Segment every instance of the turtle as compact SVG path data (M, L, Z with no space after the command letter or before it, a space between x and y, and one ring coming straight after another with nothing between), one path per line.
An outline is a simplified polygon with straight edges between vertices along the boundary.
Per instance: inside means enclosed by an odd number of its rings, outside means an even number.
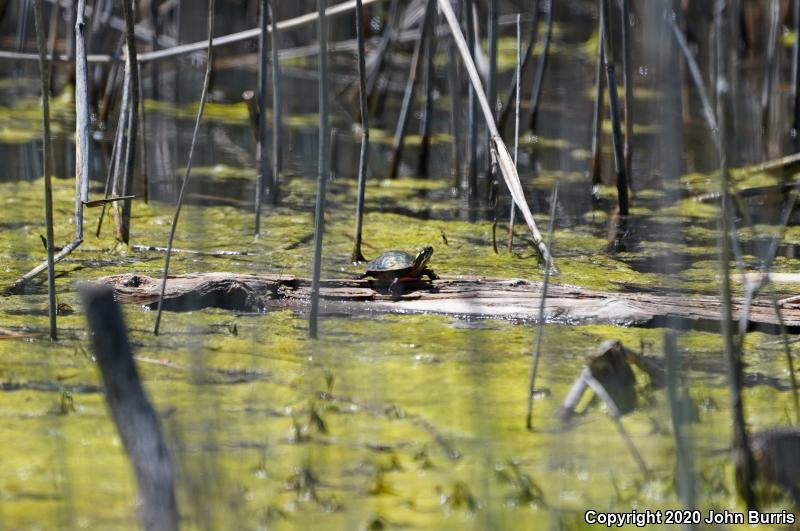
M387 287L396 297L402 293L402 283L419 280L423 276L427 276L431 281L439 278L427 265L433 254L433 246L426 246L418 252L415 257L405 252L393 250L383 253L367 265L366 272L358 277L361 279L369 277L375 278L379 286Z

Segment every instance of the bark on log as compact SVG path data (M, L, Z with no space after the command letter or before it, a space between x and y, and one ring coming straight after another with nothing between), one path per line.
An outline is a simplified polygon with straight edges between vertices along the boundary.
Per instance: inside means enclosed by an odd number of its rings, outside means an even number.
M462 277L406 284L404 294L396 301L386 290L374 289L371 280L334 279L321 281L321 294L324 310L340 312L370 311L404 313L430 313L474 317L530 321L537 320L542 282L526 280ZM597 322L631 325L659 326L665 323L667 318L682 320L694 328L713 329L718 326L721 312L719 298L708 295L675 295L638 292L605 292L567 285L549 284L544 314L546 321L573 324ZM308 303L311 290L311 280L285 275L255 275L219 272L215 273L195 273L168 277L163 308L174 311L185 311L208 307L219 307L237 311L261 311L277 308L302 308ZM96 282L114 287L118 301L156 306L159 293L159 280L142 275L124 274L99 278ZM775 333L779 332L779 322L771 301L766 299L756 299L751 306L750 328ZM782 309L785 324L791 331L800 332L800 305L790 304ZM735 320L744 301L734 298L733 305Z

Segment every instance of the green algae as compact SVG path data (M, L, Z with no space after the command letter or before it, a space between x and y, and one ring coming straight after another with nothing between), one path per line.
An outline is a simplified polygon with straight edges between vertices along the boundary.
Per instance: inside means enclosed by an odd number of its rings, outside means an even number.
M598 325L577 326L547 325L540 388L550 391L535 401L536 433L524 430L524 398L533 327L503 322L487 322L478 327L454 318L433 316L325 317L323 341L308 341L303 317L286 311L256 316L235 316L215 309L167 316L171 332L155 338L149 332L153 315L133 306L125 309L146 387L163 418L168 433L181 434L173 444L185 478L216 484L197 495L182 487L178 497L190 528L201 527L202 504L213 503L220 523L234 516L242 522L268 521L279 528L348 527L348 522L364 522L377 516L412 527L479 528L488 520L509 529L527 529L589 506L610 509L633 505L669 509L679 502L671 487L674 459L664 391L647 391L646 378L639 381L649 400L623 421L656 477L644 481L605 413L595 406L568 431L556 430L559 403L590 353L607 337L619 338L628 346L653 356L662 348L661 331ZM74 396L75 411L63 417L52 413L58 394L22 391L7 394L0 415L7 445L0 462L4 524L50 528L66 517L59 509L68 502L84 527L135 528L134 484L119 441L99 394ZM678 346L686 356L696 402L715 406L701 410L701 424L693 425L699 488L709 506L737 506L731 489L721 490L713 471L726 466L727 456L715 451L730 426L723 372L708 369L719 365L721 342L716 334L692 332L683 335ZM32 365L53 379L70 373L72 381L97 382L92 358L74 352L87 341L81 324L74 336L53 345L44 340L28 341L22 355L18 344L0 343L5 380L19 379ZM767 386L746 389L745 399L753 428L783 424L790 397ZM770 335L750 334L745 344L747 356L765 373L787 380ZM263 377L248 382L208 385L196 371L246 371ZM463 455L453 462L429 431L414 423L421 416ZM213 462L204 464L200 448L213 448ZM47 327L45 314L29 320L33 327ZM343 401L319 400L320 390ZM213 434L199 427L210 421L215 427Z
M663 331L602 325L544 325L542 366L534 412L537 431L527 432L523 423L533 326L499 321L470 321L431 315L327 315L322 319L322 341L308 341L304 314L285 311L246 316L215 309L165 315L163 335L152 337L153 313L131 305L125 311L145 385L159 411L181 469L180 505L189 530L238 521L246 528L308 529L389 525L421 528L484 529L491 523L504 529L581 528L583 509L674 508L681 504L673 488L675 455L665 392L649 389L640 373L640 389L647 399L623 421L655 476L644 480L602 408L593 404L564 432L556 419L560 403L591 352L605 339L616 338L648 355L661 356ZM62 341L52 345L42 337L0 342L0 380L22 384L23 389L5 393L0 412L0 435L6 443L0 462L0 523L8 528L136 528L134 479L100 393L71 393L72 407L64 407L61 393L23 388L30 382L55 382L63 386L99 383L73 282L121 272L160 275L163 253L134 251L114 243L109 220L101 239L90 236L74 254L57 266L59 299L78 311L58 319ZM539 279L543 273L523 226L518 226L514 254L492 252L492 222L469 220L443 180L411 178L367 181L364 250L370 258L389 248L412 250L431 243L436 249L432 265L444 278L463 275ZM719 267L707 242L717 237L716 230L696 224L716 220L718 208L688 198L665 208L637 206L631 219L677 219L685 224L686 246L645 240L639 253L608 253L607 212L587 212L584 223L555 228L553 250L561 273L551 281L604 290L632 287L688 286L713 289ZM282 206L265 213L261 238L252 237L252 213L232 207L186 205L175 243L177 248L246 250L244 257L213 257L177 253L173 258L173 273L200 271L275 272L308 276L314 180L297 178L286 181ZM701 423L692 426L698 491L704 507L738 508L726 446L731 419L718 334L688 331L679 337L693 400L699 404ZM41 210L42 181L0 183L0 284L6 285L43 258ZM341 177L331 184L323 275L348 278L362 269L350 264L355 182ZM0 298L0 325L13 331L46 332L46 297L39 281L26 294ZM787 424L791 403L790 393L765 385L744 390L751 430ZM131 243L164 246L174 209L169 204L135 202ZM744 342L747 369L789 383L775 337L750 333ZM626 260L672 249L697 257L680 278L637 272ZM73 181L54 179L56 243L65 244L73 235ZM196 175L219 181L252 181L252 170L217 166L195 168ZM532 185L541 190L586 178L578 172L542 172ZM777 270L797 269L797 260L780 258ZM637 191L642 201L659 200L660 191ZM437 434L462 455L454 462ZM615 187L601 187L602 198L615 201ZM87 210L87 227L93 227L99 210ZM541 227L548 217L535 213Z

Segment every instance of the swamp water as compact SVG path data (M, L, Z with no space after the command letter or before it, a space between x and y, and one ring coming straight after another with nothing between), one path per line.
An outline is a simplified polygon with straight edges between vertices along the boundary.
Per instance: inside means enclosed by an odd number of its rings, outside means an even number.
M158 411L179 467L179 503L187 528L294 529L422 528L583 529L583 510L675 509L682 504L675 491L675 446L666 391L649 387L647 377L638 371L639 407L622 420L652 474L644 477L603 407L594 401L565 428L556 418L562 401L590 354L606 339L620 339L627 347L662 359L664 329L546 323L534 411L535 431L524 429L525 402L534 324L425 315L322 314L319 341L308 340L305 312L284 311L245 315L217 309L165 314L160 336L151 335L155 314L133 305L123 309L145 387ZM162 274L163 253L136 251L114 243L110 217L99 239L93 235L99 209L87 210L86 242L57 266L58 301L75 310L59 317L59 342L47 341L46 288L40 279L25 294L0 297L0 529L134 529L136 485L104 401L74 283L116 273ZM593 204L585 172L591 102L585 85L593 69L590 37L556 28L553 61L544 94L546 134L523 138L523 180L539 224L546 227L550 190L557 180L562 188L552 249L561 272L552 281L606 290L655 288L716 292L716 207L694 201L690 196L717 189L714 175L687 174L668 188L651 176L638 181L624 252L611 252L609 221L615 198L609 186ZM315 83L293 79L287 119L288 157L280 207L265 210L261 238L252 237L253 142L244 105L217 96L204 117L200 154L174 246L180 249L245 251L247 255L216 257L178 252L172 257L172 274L200 271L265 272L308 276L311 262L316 116L296 102L314 91ZM390 133L373 132L373 173L367 189L364 254L372 258L384 249L435 245L432 267L442 276L475 275L503 278L542 278L533 249L519 226L513 255L505 252L505 224L498 226L498 254L493 253L491 208L452 197L446 114L437 115L432 178L381 179ZM43 257L42 192L36 141L35 85L3 85L0 131L6 169L0 180L0 285L8 284ZM678 336L688 389L700 421L689 428L697 497L703 509L737 508L729 443L731 420L720 336L712 332L687 330ZM793 414L780 338L753 332L744 339L746 370L753 383L743 393L751 430L789 424ZM350 264L358 133L341 135L338 178L330 185L322 278L350 277L362 270ZM134 203L131 243L165 246L173 209L168 200L173 175L151 170L151 194L167 202ZM160 124L174 134L173 157L184 162L195 106L147 102L149 135ZM73 180L54 179L56 243L67 243L73 234ZM787 231L774 269L796 272L800 231ZM761 224L738 234L747 250L777 232L768 216L754 217ZM69 94L55 102L56 132L71 130ZM651 80L641 77L642 117L659 101ZM773 176L741 174L739 185L779 183ZM657 143L657 127L641 122L642 147ZM662 266L676 255L683 261L665 274ZM335 58L339 68L353 67L349 54ZM415 161L415 139L410 138L405 158ZM90 195L100 198L103 183L94 181ZM391 97L385 115L395 116L397 100ZM26 339L3 339L8 332L30 334ZM757 267L757 257L745 254L746 265ZM773 509L789 508L788 501L777 500ZM638 173L650 176L647 161ZM350 132L346 115L337 119Z

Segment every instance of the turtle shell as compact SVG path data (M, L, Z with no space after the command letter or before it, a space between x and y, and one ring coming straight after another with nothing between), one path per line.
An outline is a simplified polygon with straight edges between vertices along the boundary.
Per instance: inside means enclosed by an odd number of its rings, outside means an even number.
M368 264L367 269L368 272L381 272L400 271L412 267L414 263L414 257L405 252L399 251L389 251L384 253Z

